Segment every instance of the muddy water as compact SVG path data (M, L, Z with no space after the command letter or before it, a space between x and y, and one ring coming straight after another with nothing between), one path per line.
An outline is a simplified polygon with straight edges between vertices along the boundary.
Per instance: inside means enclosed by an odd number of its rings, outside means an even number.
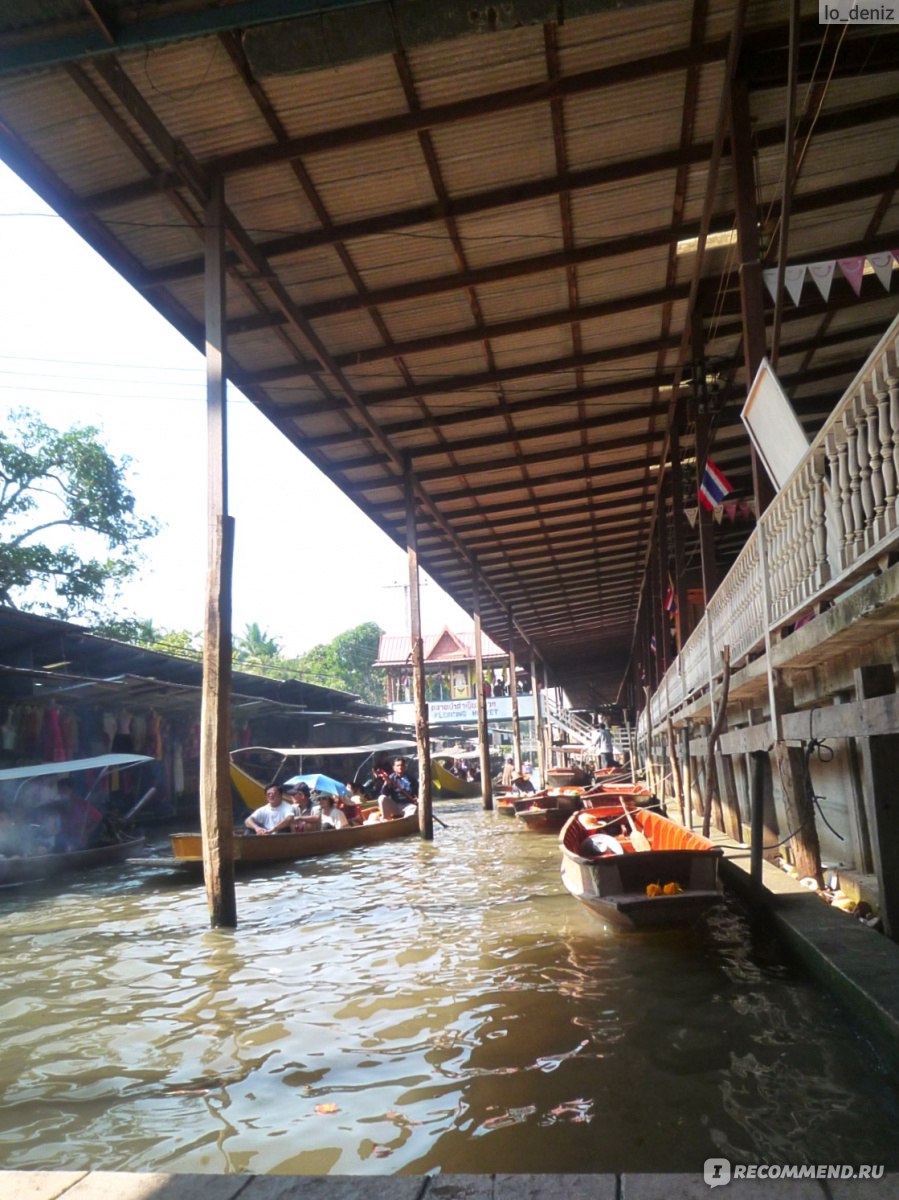
M876 1162L898 1167L899 1100L889 1074L845 1015L783 959L774 945L753 939L742 911L730 905L692 931L647 936L613 932L563 893L554 838L525 832L473 803L439 808L447 826L430 846L413 839L315 862L262 870L238 882L239 929L210 932L202 887L147 865L105 870L80 881L0 892L0 1167L278 1173L420 1173L436 1167L455 1172L698 1171L707 1156L766 1162Z

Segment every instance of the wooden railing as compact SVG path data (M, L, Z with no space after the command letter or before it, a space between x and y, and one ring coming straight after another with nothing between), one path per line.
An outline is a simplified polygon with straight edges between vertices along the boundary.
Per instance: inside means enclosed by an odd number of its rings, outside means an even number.
M651 698L649 710L654 728L666 719L667 713L706 691L719 670L721 647L729 645L732 665L737 666L765 645L766 634L779 632L822 601L847 589L899 543L899 320L898 316L855 378L788 481L759 520L734 565L713 596L704 615ZM645 733L648 714L643 713L639 729Z

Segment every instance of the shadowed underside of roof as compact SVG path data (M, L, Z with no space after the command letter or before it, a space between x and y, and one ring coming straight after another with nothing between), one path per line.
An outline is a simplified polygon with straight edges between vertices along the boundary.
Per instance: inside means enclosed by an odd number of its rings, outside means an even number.
M765 268L776 267L782 239L789 267L899 250L896 149L899 143L899 31L890 26L819 26L816 2L800 4L795 43L794 146L787 189L788 7L773 0L670 0L666 3L358 4L160 0L151 5L37 0L0 17L0 154L196 345L203 347L205 204L215 179L226 185L228 376L395 541L405 545L404 470L413 479L421 565L469 611L477 575L484 627L498 644L540 654L554 681L597 703L616 691L628 655L655 529L669 520L671 433L679 425L685 503L695 505L694 427L682 397L697 376L696 346L713 393L711 454L740 494L752 495L748 440L738 417L746 389L738 250L732 243L737 191L729 119L742 112L752 167L749 194ZM797 303L764 301L768 349L777 325L778 373L807 431L816 431L896 312L894 273L865 275L858 290L837 269L827 297L808 279ZM715 530L720 567L732 562L750 526L736 522ZM687 567L699 553L688 539Z

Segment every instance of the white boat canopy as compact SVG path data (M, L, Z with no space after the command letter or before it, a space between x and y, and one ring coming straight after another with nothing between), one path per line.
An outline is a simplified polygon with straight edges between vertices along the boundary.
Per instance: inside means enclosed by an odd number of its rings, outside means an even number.
M111 753L81 759L46 763L0 770L0 782L36 778L46 775L63 775L83 771L121 768L155 760L151 756L123 753Z
M285 748L254 746L244 747L231 751L231 755L255 751L265 751L285 757L298 756L316 756L320 757L359 754L370 754L380 751L386 752L417 749L417 742L407 740L392 740L373 744L342 746L316 746L304 748L293 747Z

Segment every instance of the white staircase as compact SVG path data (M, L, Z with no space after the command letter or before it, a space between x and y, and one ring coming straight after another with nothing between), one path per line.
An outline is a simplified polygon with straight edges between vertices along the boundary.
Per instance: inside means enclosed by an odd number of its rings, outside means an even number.
M548 696L544 696L546 716L552 723L562 729L571 744L575 744L587 749L594 749L595 743L595 727L578 716L570 710L564 708Z

